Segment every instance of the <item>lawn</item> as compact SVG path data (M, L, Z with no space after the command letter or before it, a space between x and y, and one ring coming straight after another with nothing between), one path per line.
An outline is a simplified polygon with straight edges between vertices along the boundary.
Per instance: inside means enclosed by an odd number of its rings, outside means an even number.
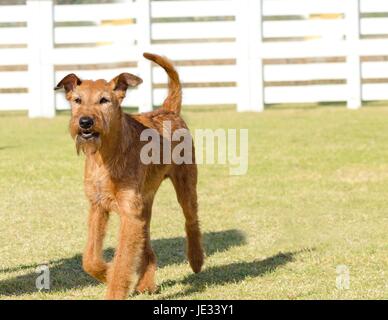
M184 256L184 221L170 183L166 181L159 190L153 212L152 237L159 264L157 279L160 289L157 295L135 295L134 299L388 299L388 107L368 107L358 111L350 111L343 108L324 107L318 108L270 109L261 114L244 113L238 114L229 109L185 110L184 116L191 128L249 128L249 170L246 176L230 176L226 165L200 165L199 189L200 215L207 257L205 268L201 274L193 275ZM87 203L84 196L82 183L83 157L77 157L74 145L67 131L68 115L62 114L52 120L29 120L23 115L0 114L0 299L98 299L104 296L105 286L96 282L81 270L81 256L86 238ZM50 291L38 291L35 286L36 267L43 264L49 264L52 282ZM118 228L118 217L112 214L106 245L106 256L112 256ZM336 267L346 265L350 273L350 289L344 290L336 288Z

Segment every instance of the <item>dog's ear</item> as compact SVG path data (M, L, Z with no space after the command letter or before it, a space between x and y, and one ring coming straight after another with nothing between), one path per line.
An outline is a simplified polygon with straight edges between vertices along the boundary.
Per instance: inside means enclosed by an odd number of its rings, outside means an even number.
M57 90L64 88L64 89L66 92L67 93L74 90L74 88L82 83L82 81L74 74L69 74L60 81L54 89Z
M136 87L141 84L143 80L135 75L128 73L122 73L110 81L110 83L114 91L121 91L125 92L128 88L129 87Z

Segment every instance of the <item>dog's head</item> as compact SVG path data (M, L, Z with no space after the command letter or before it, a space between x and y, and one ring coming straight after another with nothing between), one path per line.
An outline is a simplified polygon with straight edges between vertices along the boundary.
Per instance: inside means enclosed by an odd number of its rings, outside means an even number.
M120 125L121 113L121 104L129 87L135 87L142 83L142 79L134 75L127 73L123 73L110 81L100 80L94 81L88 80L82 81L74 74L69 74L59 82L55 89L64 89L66 93L66 99L70 102L71 110L70 130L71 136L76 140L77 151L82 150L85 152L89 151L93 153L97 151L101 146L104 140L109 134L114 126Z

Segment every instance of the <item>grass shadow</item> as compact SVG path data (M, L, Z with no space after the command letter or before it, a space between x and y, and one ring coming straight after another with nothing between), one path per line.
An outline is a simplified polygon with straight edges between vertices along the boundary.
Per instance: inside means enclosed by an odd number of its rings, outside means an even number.
M78 254L72 257L49 262L51 285L51 292L56 292L98 285L99 283L88 275L82 269L82 255ZM8 279L0 281L0 296L10 296L37 293L35 282L39 274L34 271L41 264L32 264L0 270L0 274L18 272L22 270L34 269L31 272ZM170 265L184 263L186 260L184 252L184 245L185 239L182 237L162 239L153 240L152 244L158 258L158 267L162 268ZM228 250L233 247L245 245L246 243L245 237L241 231L235 230L228 230L224 231L204 233L204 244L208 257L218 252L223 252ZM104 251L104 256L109 260L114 256L114 249L110 248Z
M14 149L18 147L19 146L11 145L6 145L4 146L0 146L0 151L6 150L9 149Z
M243 281L248 278L256 278L272 272L281 267L294 260L294 256L300 252L288 252L286 253L280 253L264 260L256 260L249 262L240 262L232 263L227 265L211 267L206 269L198 274L191 274L180 281L167 281L161 284L161 288L165 289L178 284L182 284L188 286L187 289L175 294L164 296L165 299L172 299L181 298L188 295L205 291L209 287L233 283L238 283Z

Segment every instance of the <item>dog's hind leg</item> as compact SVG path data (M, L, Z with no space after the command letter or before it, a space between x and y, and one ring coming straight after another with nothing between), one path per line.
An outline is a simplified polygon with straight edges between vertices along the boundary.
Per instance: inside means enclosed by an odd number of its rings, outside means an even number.
M196 185L197 185L197 169L195 165L188 165L184 164L176 167L175 170L171 173L170 178L174 186L177 196L178 201L182 208L186 220L185 227L187 238L187 254L190 265L193 271L197 273L201 271L204 261L204 253L202 245L202 237L199 224L198 215L198 209Z
M102 282L106 282L106 277L107 265L103 258L103 242L106 230L106 226L108 221L108 212L98 207L92 206L90 209L88 225L88 239L86 248L85 252L83 256L83 267L86 272L98 280Z
M140 279L136 289L137 292L142 293L148 292L149 293L154 293L156 290L155 278L155 274L157 267L157 260L154 252L151 245L150 234L150 224L152 208L153 199L147 202L144 206L143 211L143 216L146 217L147 223L146 229L147 231L147 237L145 241L145 245L143 257L143 260L140 265L139 272Z

